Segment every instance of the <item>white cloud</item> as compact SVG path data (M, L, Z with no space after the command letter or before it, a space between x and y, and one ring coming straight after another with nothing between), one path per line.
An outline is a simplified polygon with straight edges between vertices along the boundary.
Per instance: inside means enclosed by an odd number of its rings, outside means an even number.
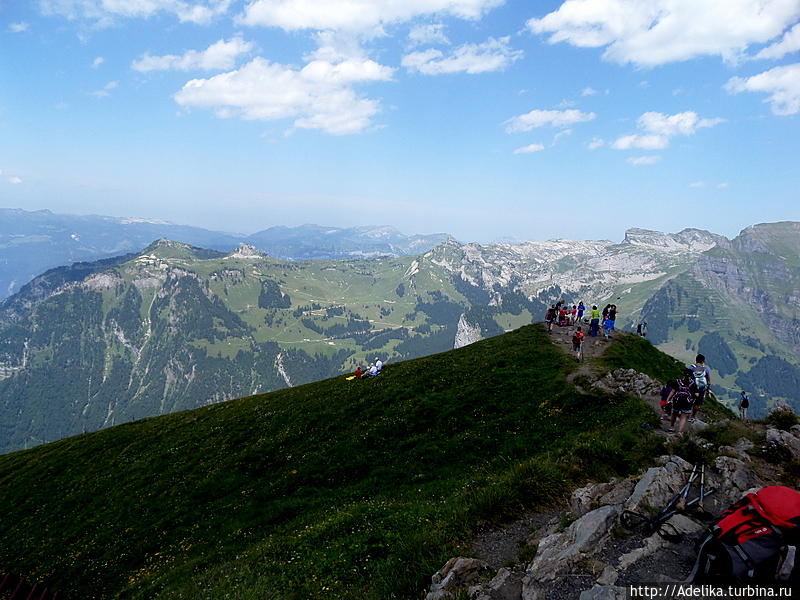
M231 5L232 0L204 0L197 2L189 2L182 0L38 0L44 15L57 15L72 19L82 19L94 21L103 26L111 25L116 18L148 18L162 12L174 14L182 22L189 22L199 24L209 24L214 18L226 13Z
M252 51L255 47L254 43L244 41L239 35L228 41L220 40L200 52L193 50L188 51L182 55L174 55L154 56L146 54L132 64L133 69L140 72L147 72L159 70L179 70L183 71L196 70L221 70L233 68L239 57Z
M790 53L800 50L800 22L790 30L785 33L782 39L763 49L755 55L755 59L779 59Z
M720 183L716 185L717 189L725 189L729 188L729 183L725 182L726 183Z
M554 145L558 143L559 140L572 134L574 130L570 129L566 129L556 133L554 136L552 144Z
M419 25L412 28L409 34L409 40L412 46L416 46L426 44L436 44L449 45L450 42L445 33L443 24L427 24L425 25Z
M667 148L672 137L680 135L687 136L694 134L697 129L711 127L723 122L725 119L715 118L700 118L693 110L671 115L667 115L656 112L646 112L639 117L637 124L644 133L621 136L611 144L612 148L620 150L635 148L651 150Z
M441 15L473 20L481 18L488 11L503 4L505 0L327 0L323 2L316 0L254 0L248 4L239 19L241 23L248 25L274 26L289 31L308 29L319 30L345 30L355 32L377 32L385 26L428 15Z
M538 152L544 150L544 146L540 144L530 144L530 145L519 148L513 151L514 154L525 154Z
M751 92L762 92L770 94L764 101L770 103L772 112L777 115L792 115L800 112L800 62L789 65L777 67L748 78L735 77L730 79L724 86L727 91L734 94L746 91Z
M654 155L650 156L631 157L627 159L627 162L635 166L640 166L653 165L661 161L661 156Z
M359 97L351 86L360 82L391 80L393 70L370 60L349 59L338 63L316 60L299 70L258 57L241 68L206 79L195 79L186 83L174 97L178 104L186 108L196 107L213 109L220 118L239 117L246 120L268 121L293 118L294 128L319 129L334 135L358 133L370 126L373 118L379 111L379 102L370 99Z
M694 182L690 183L688 187L693 188L703 188L706 186L705 182L701 181L696 181L698 182Z
M118 87L119 84L118 81L111 81L105 85L102 89L90 92L90 94L100 98L107 97L110 95L110 91Z
M603 57L614 62L652 66L709 55L721 56L724 60L737 60L750 45L767 43L781 33L800 16L800 2L795 0L647 0L565 0L558 9L542 17L529 20L527 26L535 34L549 34L549 43L566 42L578 47L605 48Z
M29 27L29 24L25 22L21 22L17 23L11 23L8 28L9 31L13 33L22 33L28 31Z
M17 176L13 176L8 178L8 182L15 185L20 184L24 181L19 177Z
M482 44L464 44L454 49L447 56L438 49L430 49L418 52L414 52L404 56L401 63L406 69L428 75L434 75L456 73L465 73L474 74L502 70L515 61L520 59L523 55L522 51L513 50L508 46L509 38L505 37L498 39L491 38Z
M590 87L585 87L581 92L581 96L590 96L595 95L599 92L598 91Z
M105 61L106 60L102 57L96 57L93 61L91 66L93 67L91 68L97 68L102 65Z
M566 127L577 123L590 121L597 117L595 113L585 113L576 109L571 109L567 110L533 110L528 113L514 117L506 121L507 125L506 131L509 133L530 131L535 128L542 127L548 125L555 127Z
M594 137L591 141L587 143L587 148L590 150L594 150L599 148L605 146L605 141L598 137Z

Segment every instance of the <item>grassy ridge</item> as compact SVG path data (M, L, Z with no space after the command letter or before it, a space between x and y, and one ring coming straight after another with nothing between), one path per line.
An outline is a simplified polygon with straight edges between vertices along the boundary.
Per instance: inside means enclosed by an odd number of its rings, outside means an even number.
M388 366L384 375L365 381L345 381L344 377L128 424L0 457L0 509L5 518L0 537L0 567L52 585L76 598L226 598L249 599L290 598L415 598L435 570L454 553L477 524L562 499L574 479L628 472L658 450L656 441L640 427L654 415L640 400L583 396L564 380L574 363L551 344L539 326L530 326L454 351Z

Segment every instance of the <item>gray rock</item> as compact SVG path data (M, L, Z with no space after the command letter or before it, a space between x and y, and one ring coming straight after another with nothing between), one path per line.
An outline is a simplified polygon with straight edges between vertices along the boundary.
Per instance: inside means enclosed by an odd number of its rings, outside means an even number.
M618 571L611 566L607 566L603 571L599 577L596 582L599 585L604 586L613 585L617 580L619 576Z
M717 474L712 474L711 479L715 481L718 499L724 504L734 502L740 498L747 489L754 487L760 487L764 484L753 471L741 460L726 456L720 456L715 460L714 464Z
M572 566L579 560L599 550L604 540L616 522L621 508L614 506L604 506L588 513L572 523L565 532L549 535L540 541L536 556L527 569L527 573L535 580L541 582L554 580L559 572Z
M625 508L636 512L645 506L661 508L684 486L689 476L686 471L692 467L686 461L678 457L673 457L662 467L655 467L648 470L636 485L631 495L625 503Z
M522 587L521 600L544 600L546 596L546 588L539 583L530 575L526 575L522 581Z
M488 565L484 562L477 559L461 557L453 557L431 578L432 584L424 600L444 600L453 597L452 591L476 583L479 579L482 573L488 570Z
M600 585L596 585L588 590L581 592L578 600L626 600L628 588L610 585L602 586Z
M674 532L685 537L692 536L698 533L704 529L703 525L684 515L680 514L674 514L666 523Z
M790 432L780 430L773 428L769 428L766 433L766 444L778 446L784 448L789 451L793 460L800 460L800 439Z
M606 493L597 500L600 505L619 504L623 504L632 493L635 486L635 481L630 479L623 479L613 483L613 487Z
M613 488L613 484L609 483L590 483L575 490L571 496L569 502L570 510L574 516L580 517L589 512L592 506L601 496L605 494Z
M495 600L520 600L522 589L522 575L518 573L513 572L506 568L501 568L493 579L488 584L489 597Z
M790 428L790 432L797 437L800 437L800 424L796 424L798 425L794 425Z
M657 533L647 538L644 545L629 552L619 557L616 568L620 571L624 571L628 569L637 562L651 555L662 548L671 544Z

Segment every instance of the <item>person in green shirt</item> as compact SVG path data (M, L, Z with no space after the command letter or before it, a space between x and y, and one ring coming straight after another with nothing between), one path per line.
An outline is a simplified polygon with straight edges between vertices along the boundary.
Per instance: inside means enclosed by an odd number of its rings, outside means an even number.
M595 337L598 335L600 318L600 313L596 305L592 305L590 325L590 331L589 336Z

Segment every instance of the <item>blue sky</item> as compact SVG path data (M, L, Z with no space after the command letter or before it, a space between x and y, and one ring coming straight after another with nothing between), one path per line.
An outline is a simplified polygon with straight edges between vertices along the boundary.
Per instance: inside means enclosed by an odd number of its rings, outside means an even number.
M636 226L668 231L697 226L730 236L751 223L800 219L800 2L793 0L571 0L565 1L455 0L0 0L0 206L154 218L247 234L274 225L312 223L331 225L391 224L408 233L448 232L463 240L574 238L621 239L625 228Z

